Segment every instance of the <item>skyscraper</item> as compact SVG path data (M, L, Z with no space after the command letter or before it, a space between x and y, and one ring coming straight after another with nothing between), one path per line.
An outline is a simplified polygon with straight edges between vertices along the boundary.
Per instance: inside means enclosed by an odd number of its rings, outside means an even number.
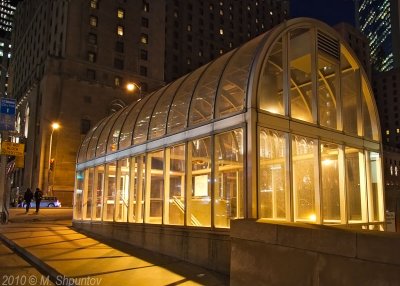
M0 0L0 97L7 97L8 79L8 72L7 72L11 56L11 35L13 19L13 16L15 12L15 6L13 1L8 0Z
M166 25L165 78L168 82L181 76L212 60L222 54L239 46L247 41L279 24L289 17L289 0L244 0L240 1L230 0L216 0L208 1L188 0L184 1L168 0L166 4Z
M369 40L370 44L371 60L373 69L378 72L383 71L387 71L395 67L400 67L400 30L399 5L398 0L355 0L356 8L356 22L359 28Z

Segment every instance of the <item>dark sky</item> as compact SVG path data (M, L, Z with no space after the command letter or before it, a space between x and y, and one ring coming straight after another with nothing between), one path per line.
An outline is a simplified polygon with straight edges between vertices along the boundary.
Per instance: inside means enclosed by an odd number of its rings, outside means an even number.
M354 4L353 0L291 0L291 14L292 18L297 17L310 17L318 19L323 21L330 25L334 25L340 22L346 22L354 25Z

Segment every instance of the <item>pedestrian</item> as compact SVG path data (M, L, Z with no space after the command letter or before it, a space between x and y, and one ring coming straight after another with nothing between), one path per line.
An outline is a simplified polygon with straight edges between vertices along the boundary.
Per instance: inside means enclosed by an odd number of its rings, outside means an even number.
M34 194L35 199L36 203L36 213L40 212L39 211L40 205L40 203L42 199L43 195L42 191L38 188L36 188L36 190Z
M33 194L30 188L27 188L27 189L24 195L24 198L26 206L26 213L28 213L29 212L30 204L32 200L33 196Z

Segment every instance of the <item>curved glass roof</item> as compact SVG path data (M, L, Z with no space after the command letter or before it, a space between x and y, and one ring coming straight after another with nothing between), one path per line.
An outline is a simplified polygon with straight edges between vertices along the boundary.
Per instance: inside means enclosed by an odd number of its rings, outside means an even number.
M83 162L156 139L238 114L246 111L246 107L303 121L365 138L369 140L379 141L379 124L376 107L368 81L357 59L332 28L316 20L304 18L290 20L251 40L240 47L227 53L207 64L137 101L101 121L88 133L81 146L78 156L78 163ZM308 45L298 45L306 41ZM316 68L312 62L317 62Z

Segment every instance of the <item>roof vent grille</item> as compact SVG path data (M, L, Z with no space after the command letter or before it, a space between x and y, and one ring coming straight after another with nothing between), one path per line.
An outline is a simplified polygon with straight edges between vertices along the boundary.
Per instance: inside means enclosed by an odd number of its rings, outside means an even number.
M317 38L318 48L320 50L332 57L338 60L340 59L340 48L339 41L321 32L318 32Z

